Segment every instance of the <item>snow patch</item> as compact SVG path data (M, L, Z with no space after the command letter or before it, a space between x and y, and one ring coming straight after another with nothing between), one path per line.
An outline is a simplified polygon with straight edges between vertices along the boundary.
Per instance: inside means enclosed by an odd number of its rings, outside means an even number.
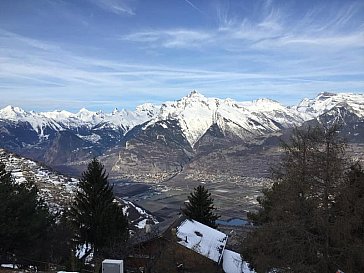
M99 134L83 135L77 134L78 137L84 140L94 143L96 143L101 140L101 136L97 135Z

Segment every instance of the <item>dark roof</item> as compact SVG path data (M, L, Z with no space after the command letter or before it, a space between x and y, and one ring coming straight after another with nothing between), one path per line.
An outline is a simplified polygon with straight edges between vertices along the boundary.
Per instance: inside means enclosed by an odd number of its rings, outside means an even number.
M175 216L167 219L155 225L151 225L150 227L150 231L148 233L146 228L138 230L130 239L130 244L135 245L150 241L154 239L162 237L166 232L172 228L177 227L182 221L186 219L183 215L177 215Z

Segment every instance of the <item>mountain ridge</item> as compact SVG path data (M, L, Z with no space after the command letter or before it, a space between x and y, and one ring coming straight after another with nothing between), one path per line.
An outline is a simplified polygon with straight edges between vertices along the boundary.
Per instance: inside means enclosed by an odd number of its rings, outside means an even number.
M194 91L177 101L166 102L158 106L149 103L138 106L135 111L113 109L112 113L95 112L83 108L77 113L72 113L62 110L47 112L27 112L20 108L8 106L0 110L0 147L48 164L63 171L66 170L73 174L79 174L87 161L93 157L102 157L114 176L122 179L163 181L169 179L182 171L192 161L214 152L227 150L236 145L263 145L265 139L283 134L285 130L300 126L313 120L324 122L322 117L346 119L348 126L344 131L351 140L362 141L361 130L364 118L364 94L344 93L335 94L326 92L320 93L313 99L304 99L295 106L287 107L274 100L266 99L239 102L231 99L208 98Z

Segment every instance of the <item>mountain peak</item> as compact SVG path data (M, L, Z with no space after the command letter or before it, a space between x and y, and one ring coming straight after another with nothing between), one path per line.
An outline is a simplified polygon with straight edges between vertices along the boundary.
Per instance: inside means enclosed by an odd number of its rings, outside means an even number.
M205 96L195 90L193 90L193 91L189 93L186 97L189 98L206 98Z
M6 107L2 109L2 111L7 112L25 113L26 113L23 109L19 107L15 107L11 105L10 105L6 106Z
M27 116L27 112L26 111L19 107L16 107L9 105L4 108L0 110L0 113L3 118L8 118L12 119L21 118Z
M321 92L321 94L320 92L316 98L318 100L325 100L329 98L337 96L337 94L336 93L328 92Z
M81 108L78 113L94 113L85 108Z
M158 106L151 103L146 103L139 105L136 107L136 111L140 112L144 112L145 110L145 112L154 111L159 108Z

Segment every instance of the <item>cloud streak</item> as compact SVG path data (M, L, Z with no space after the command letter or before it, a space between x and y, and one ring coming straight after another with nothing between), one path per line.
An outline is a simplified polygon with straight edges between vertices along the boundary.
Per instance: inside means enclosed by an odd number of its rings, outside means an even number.
M205 15L205 13L190 1L188 0L183 0L194 9L198 11L200 13L204 15Z
M125 41L145 43L149 43L152 47L161 46L167 48L195 48L201 45L206 45L210 40L215 39L214 34L203 31L184 29L171 29L169 30L162 30L146 31L134 33L127 35L121 36L120 39Z
M128 15L132 16L136 14L134 10L131 6L131 2L126 0L90 0L92 3L107 11L109 11L116 14L123 15Z
M353 2L337 10L334 5L329 9L322 5L291 16L289 4L278 6L276 1L252 1L256 6L246 8L255 11L239 17L241 10L229 4L239 3L224 1L212 12L204 5L205 16L194 20L204 20L214 14L216 20L203 24L179 24L178 20L167 25L155 24L155 29L141 21L135 23L141 8L136 15L134 2L110 0L90 0L100 14L113 13L121 16L106 16L107 28L99 28L92 23L93 17L82 13L82 20L89 20L74 35L87 42L77 44L78 38L60 43L57 35L47 35L42 32L35 35L12 31L0 26L0 91L3 97L0 107L15 103L20 106L35 105L41 110L51 110L55 108L79 108L91 105L96 108L133 107L137 103L149 101L159 102L180 97L194 88L209 96L230 97L239 100L268 97L290 103L305 95L312 96L321 91L364 91L364 24L357 20L363 12L363 5ZM198 8L193 2L184 0L185 14L191 14L191 8ZM117 21L114 26L109 28L110 17ZM134 21L127 27L123 28L129 21ZM66 6L61 12L69 12ZM89 50L88 44L94 47ZM49 104L44 103L49 98Z

